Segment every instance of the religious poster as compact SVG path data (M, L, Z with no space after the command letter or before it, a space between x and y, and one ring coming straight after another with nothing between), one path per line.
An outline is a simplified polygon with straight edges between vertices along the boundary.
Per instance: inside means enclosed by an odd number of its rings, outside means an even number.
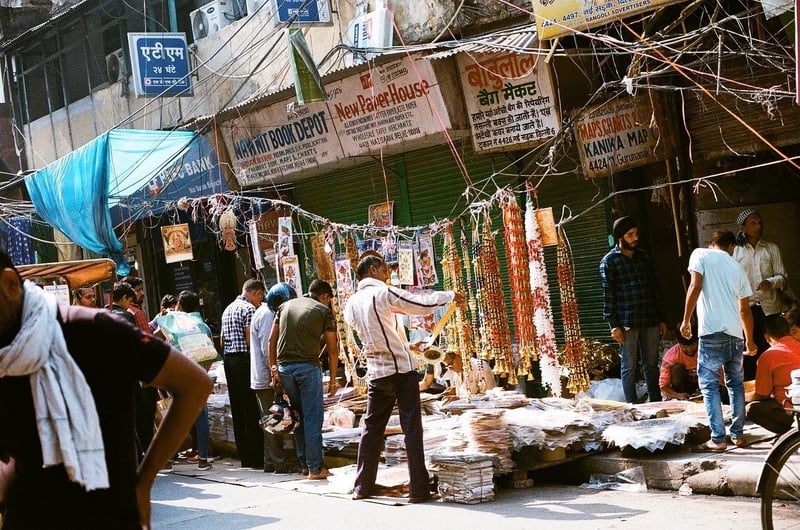
M331 246L326 240L325 233L322 232L311 238L312 252L316 266L317 274L318 278L332 284L335 280L335 277Z
M555 136L560 127L560 117L556 104L555 94L548 66L535 55L522 55L509 53L504 55L488 54L458 54L458 62L467 111L469 118L475 150L480 153L518 150L535 146Z
M189 261L193 259L192 245L190 235L188 223L178 224L179 225L161 226L161 232L164 245L166 263L171 263L185 261Z
M541 242L543 246L554 246L558 244L557 230L554 219L552 207L548 207L535 210L534 214L539 230Z
M303 293L303 289L300 268L298 258L295 254L291 256L287 256L282 259L282 265L284 277L283 281L290 285L296 292L299 296Z
M398 260L397 235L393 233L389 233L384 237L380 239L380 247L378 251L383 257L385 262L390 265L397 264Z
M645 97L623 97L586 109L575 121L575 135L581 162L586 177L604 177L623 170L651 163L663 158L663 141L659 142L659 132L657 127L651 127L653 112L649 99Z
M368 224L377 227L390 227L393 223L393 201L386 202L370 205L368 209Z
M285 258L295 254L293 246L293 240L292 217L279 217L278 222L277 238L278 244L277 249L278 257L282 263Z
M412 242L408 240L400 240L398 243L398 277L401 285L414 285L414 251Z
M577 31L583 31L637 14L679 2L681 0L531 0L537 26L537 30L540 40L545 40L564 35L570 35Z

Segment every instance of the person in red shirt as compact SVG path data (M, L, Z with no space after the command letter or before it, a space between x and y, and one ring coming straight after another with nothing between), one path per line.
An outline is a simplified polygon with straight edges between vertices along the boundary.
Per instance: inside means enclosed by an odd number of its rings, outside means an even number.
M755 391L746 393L746 418L751 421L777 434L785 433L792 426L792 417L784 407L791 407L791 400L787 399L785 387L791 384L791 371L800 369L800 342L790 335L790 327L788 321L780 314L765 316L765 337L770 347L762 353L757 362L755 385Z
M698 391L697 361L698 341L696 326L692 326L692 336L687 339L678 332L676 334L677 343L664 354L660 367L659 382L661 393L664 398L683 400L688 400L690 396Z

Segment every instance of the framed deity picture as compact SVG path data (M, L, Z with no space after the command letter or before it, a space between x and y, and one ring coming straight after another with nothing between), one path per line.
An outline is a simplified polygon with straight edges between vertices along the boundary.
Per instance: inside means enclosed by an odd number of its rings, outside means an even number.
M193 252L189 229L189 225L186 223L167 226L162 226L161 230L164 246L166 263L172 263L184 261L189 261L193 259Z
M393 201L389 201L383 203L373 204L368 207L368 223L375 227L389 227L393 225Z

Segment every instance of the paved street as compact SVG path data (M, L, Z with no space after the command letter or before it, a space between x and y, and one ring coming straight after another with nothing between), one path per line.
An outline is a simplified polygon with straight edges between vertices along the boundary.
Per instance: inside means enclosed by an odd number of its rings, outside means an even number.
M760 527L758 498L749 497L722 497L702 495L680 496L675 492L651 491L640 493L587 490L572 486L539 485L529 489L499 489L496 501L473 505L467 505L438 502L418 505L407 505L404 500L383 498L373 501L353 501L345 493L350 477L317 482L308 481L297 475L278 477L251 470L239 470L233 460L216 462L212 472L191 476L191 465L177 465L175 474L158 476L153 493L153 525L155 529L226 530L302 528L306 529L349 530L356 528L379 528L385 530L425 528L446 529L469 529L473 528L506 530L542 528L595 529L625 528L724 529L752 529Z

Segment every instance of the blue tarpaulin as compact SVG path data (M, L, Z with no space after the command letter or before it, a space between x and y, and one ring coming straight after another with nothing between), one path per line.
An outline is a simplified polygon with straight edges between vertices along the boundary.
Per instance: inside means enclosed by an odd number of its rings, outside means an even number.
M63 233L78 245L98 254L108 256L116 262L118 275L126 275L130 268L122 253L122 245L114 233L109 208L125 197L135 192L188 149L197 133L185 131L115 130L106 133L26 178L26 185L37 212L44 220Z

